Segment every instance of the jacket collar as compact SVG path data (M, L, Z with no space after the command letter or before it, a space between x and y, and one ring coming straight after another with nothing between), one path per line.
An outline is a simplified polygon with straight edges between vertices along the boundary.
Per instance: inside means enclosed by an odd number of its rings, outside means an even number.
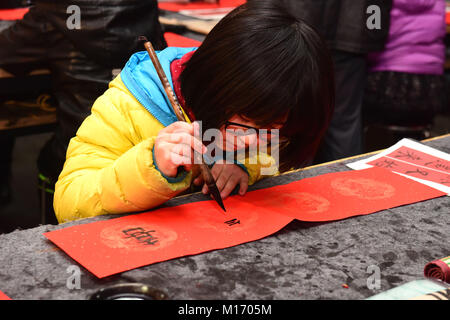
M125 66L121 73L121 78L124 84L130 92L142 105L149 112L160 122L166 127L177 120L176 116L172 109L170 102L166 94L162 84L153 65L146 51L144 51L133 54ZM186 53L196 50L196 48L185 48L169 47L165 49L157 52L157 56L173 90L172 78L170 70L170 65L172 61L182 58Z

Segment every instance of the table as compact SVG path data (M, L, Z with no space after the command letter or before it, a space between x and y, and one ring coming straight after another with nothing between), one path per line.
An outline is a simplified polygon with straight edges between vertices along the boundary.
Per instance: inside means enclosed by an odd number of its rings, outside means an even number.
M173 32L192 39L199 41L203 41L207 35L211 30L218 22L218 20L210 21L206 21L198 19L188 17L173 11L160 10L159 21L163 27L166 32Z
M71 275L70 271L79 265L45 238L42 234L51 230L118 217L111 215L102 216L71 222L57 226L45 225L26 230L17 230L8 234L0 235L0 289L13 299L86 299L99 289L115 284L130 282L140 282L165 292L170 299L256 299L260 300L275 299L365 299L380 292L423 277L423 268L427 262L450 255L450 201L447 196L367 215L328 223L310 223L294 221L278 232L263 239L234 247L176 259L147 266L102 279L97 278L81 267L80 289L69 289L66 284ZM321 165L263 180L250 188L250 190L288 183L292 181L327 173L349 170L345 165L355 159L345 159L340 161ZM368 289L367 282L372 274L366 272L371 265L380 268L381 286L378 290ZM450 152L450 134L424 143L446 152ZM172 199L164 205L171 206L205 199L202 194L192 194ZM356 158L363 158L370 155L364 155Z
M53 131L57 122L56 109L52 107L48 108L30 107L35 101L20 101L25 96L29 97L33 96L36 101L39 97L40 93L51 92L51 76L48 69L35 70L24 76L16 77L0 67L0 134L8 133L15 136L29 134L48 132ZM12 25L15 21L4 20L0 20L0 32ZM11 101L12 99L19 102L14 104L8 103L5 105L2 101Z

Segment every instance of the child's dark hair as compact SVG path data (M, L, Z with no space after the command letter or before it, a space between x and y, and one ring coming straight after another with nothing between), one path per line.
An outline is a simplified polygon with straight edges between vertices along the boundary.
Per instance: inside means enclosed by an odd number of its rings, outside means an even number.
M313 157L328 126L333 110L335 93L333 63L325 43L315 30L288 12L280 0L259 0L250 2L235 9L218 23L209 34L187 63L181 75L181 89L187 105L192 109L197 119L202 120L203 129L219 128L235 114L255 122L262 127L273 125L288 115L287 121L280 131L281 135L289 139L289 143L280 150L280 171L303 166Z

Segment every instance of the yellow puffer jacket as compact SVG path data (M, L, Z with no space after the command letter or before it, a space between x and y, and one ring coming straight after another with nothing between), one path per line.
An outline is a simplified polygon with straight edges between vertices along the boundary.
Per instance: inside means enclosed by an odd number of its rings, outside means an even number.
M185 173L169 182L155 166L152 152L156 136L165 125L154 116L155 112L148 105L144 106L130 91L122 79L125 73L123 72L111 82L107 91L94 102L91 114L81 125L75 137L70 140L64 167L55 186L54 207L57 218L60 223L83 218L106 214L144 211L157 206L189 188L192 178L192 172ZM130 60L126 67L128 69L127 78L139 69L135 66L144 65L149 68L149 58L141 54L136 61ZM246 165L250 185L261 178L260 172L261 164ZM181 50L170 57L163 66L172 60L181 57L185 51ZM273 161L265 159L261 162L266 167L273 165ZM162 93L158 92L152 98L155 102ZM170 77L168 68L165 73ZM159 58L164 63L164 57Z

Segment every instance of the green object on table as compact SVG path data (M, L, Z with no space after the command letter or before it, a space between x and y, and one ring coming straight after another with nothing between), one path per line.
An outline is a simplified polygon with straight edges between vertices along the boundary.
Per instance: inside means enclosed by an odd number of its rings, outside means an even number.
M414 298L420 296L439 291L443 290L445 287L436 282L426 279L408 282L402 285L389 290L383 292L368 298L365 300L405 300Z

